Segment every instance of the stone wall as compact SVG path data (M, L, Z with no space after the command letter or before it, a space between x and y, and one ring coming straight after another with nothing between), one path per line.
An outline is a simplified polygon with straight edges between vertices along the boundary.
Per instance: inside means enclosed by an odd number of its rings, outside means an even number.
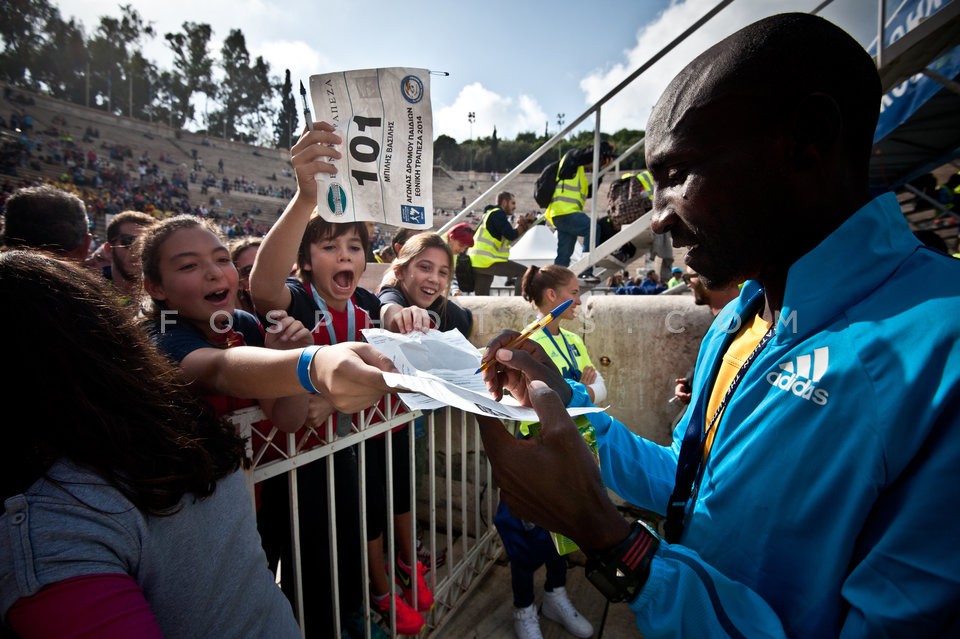
M581 334L593 361L604 377L608 392L608 412L642 436L663 443L669 442L673 424L683 406L668 402L673 396L675 378L684 376L693 367L700 341L712 319L708 309L695 305L691 296L630 296L596 295L585 298L578 314L578 321L564 323L564 328ZM535 309L521 298L512 296L492 297L463 296L455 298L457 303L472 310L475 317L475 330L470 341L481 349L504 328L519 330L536 317Z

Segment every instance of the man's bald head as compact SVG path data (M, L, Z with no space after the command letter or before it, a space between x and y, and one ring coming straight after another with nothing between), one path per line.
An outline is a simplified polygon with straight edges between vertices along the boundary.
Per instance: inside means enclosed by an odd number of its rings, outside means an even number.
M758 279L770 290L781 288L790 265L809 251L870 199L867 179L872 138L878 117L881 93L878 73L866 51L840 28L816 16L797 13L772 16L749 25L702 53L673 79L652 112L646 133L646 161L656 183L651 228L657 233L670 232L675 247L687 247L686 263L698 271L706 284L714 288L749 279Z
M820 95L830 99L836 106L844 129L839 132L851 165L865 178L882 96L880 80L872 59L859 43L842 29L823 18L803 13L785 13L762 19L743 28L706 50L683 69L671 82L653 110L647 130L648 134L672 130L703 109L728 102L734 103L742 119L738 122L760 133L766 128L778 125L778 119L793 105L810 96Z

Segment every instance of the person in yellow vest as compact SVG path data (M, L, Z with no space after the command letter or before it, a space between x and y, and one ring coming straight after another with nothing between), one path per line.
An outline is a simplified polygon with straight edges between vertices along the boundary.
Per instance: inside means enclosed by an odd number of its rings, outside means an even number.
M569 266L577 237L583 237L584 252L589 251L590 238L593 225L590 216L584 213L585 203L591 195L591 184L586 175L586 169L593 170L593 146L580 149L573 149L565 153L558 166L557 182L552 199L546 211L546 219L556 228L558 247L554 265ZM600 151L600 169L609 164L615 158L615 148L610 142L602 141ZM584 282L599 283L598 278L594 277L591 268L581 273L580 277Z
M511 224L509 217L513 215L516 208L516 197L511 193L505 191L498 194L496 206L486 206L483 217L473 237L474 245L467 250L474 271L476 295L489 295L494 276L500 275L515 279L514 294L519 296L521 292L521 279L527 267L509 260L509 248L527 229L527 218L520 218L516 227Z

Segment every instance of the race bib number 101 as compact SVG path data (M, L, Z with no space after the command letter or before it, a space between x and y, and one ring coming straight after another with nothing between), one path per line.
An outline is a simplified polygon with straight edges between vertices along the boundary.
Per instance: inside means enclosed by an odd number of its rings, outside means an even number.
M393 226L427 230L432 229L432 195L433 155L432 114L429 89L429 70L393 67L314 75L310 77L310 92L315 118L334 125L344 142L336 176L319 175L318 212L325 220L333 222L373 221Z

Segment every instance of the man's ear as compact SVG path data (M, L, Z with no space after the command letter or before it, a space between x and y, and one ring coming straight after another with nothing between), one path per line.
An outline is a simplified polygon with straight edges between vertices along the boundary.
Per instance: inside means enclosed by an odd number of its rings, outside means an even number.
M794 139L794 159L799 168L808 168L821 161L839 144L843 126L842 118L839 107L833 97L824 93L813 93L800 100L795 109L791 132Z
M162 285L144 277L143 282L143 286L148 295L155 300L164 301L166 297L163 286Z
M74 250L64 252L64 257L82 263L86 260L90 253L90 247L92 243L92 235L88 232Z

